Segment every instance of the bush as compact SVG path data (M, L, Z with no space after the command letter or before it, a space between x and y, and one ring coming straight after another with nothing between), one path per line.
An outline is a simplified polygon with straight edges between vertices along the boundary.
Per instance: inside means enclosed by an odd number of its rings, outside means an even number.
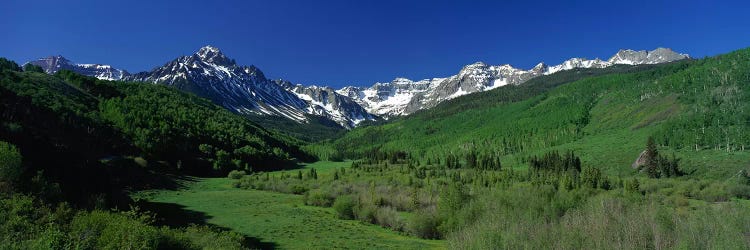
M408 225L409 231L414 235L421 238L428 239L436 239L440 238L440 234L438 230L438 221L437 217L434 212L420 210L415 214L411 217Z
M240 170L233 170L229 172L228 177L228 178L233 179L240 179L247 174L245 173L247 172Z
M745 199L750 199L750 186L747 185L735 184L733 185L732 185L728 188L733 197Z
M102 231L97 243L99 249L156 249L159 242L159 237L158 232L155 227L147 226L135 220L124 220L121 222L111 223ZM107 214L110 216L113 214Z
M192 226L182 229L172 229L168 227L158 228L152 225L153 219L149 214L143 214L135 210L119 213L99 210L76 212L64 202L52 209L35 197L23 195L15 195L10 198L0 199L0 249L245 249L243 245L244 237L238 233L217 231L206 226Z
M293 185L291 188L291 193L301 195L299 194L304 194L308 189L306 187L299 185Z
M637 178L633 178L630 180L626 180L624 184L624 188L625 192L630 193L640 193L640 183Z
M373 224L377 222L376 219L375 215L378 208L375 206L371 204L360 204L360 206L355 207L355 215L357 219L364 222Z
M156 229L139 221L131 219L123 215L96 210L91 212L83 212L76 215L71 224L71 230L70 235L74 248L79 249L154 249L158 246L159 238Z
M304 199L304 203L307 205L317 206L324 207L330 207L333 202L333 198L327 193L324 191L318 190L314 190L309 192L305 193Z
M730 194L726 185L722 184L712 183L703 189L698 192L697 197L699 199L711 202L721 202L729 200Z
M394 208L390 207L381 207L376 210L375 215L375 219L377 222L377 224L397 231L403 231L404 224L399 214Z
M0 249L22 249L16 244L15 248L11 243L24 241L34 237L38 233L42 230L43 225L47 224L52 217L49 214L49 210L37 202L34 197L22 195L13 195L6 199L0 199Z
M354 200L351 196L346 195L337 197L333 205L333 207L336 212L338 217L342 219L354 219L354 208L356 204Z
M0 183L12 184L14 181L15 183L22 173L22 167L21 162L22 158L20 153L16 147L12 145L5 142L0 141Z

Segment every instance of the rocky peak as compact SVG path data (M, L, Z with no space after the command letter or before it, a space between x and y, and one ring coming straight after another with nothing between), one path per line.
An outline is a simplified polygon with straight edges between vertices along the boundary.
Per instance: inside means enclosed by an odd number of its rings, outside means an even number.
M232 66L237 63L232 59L230 59L223 54L220 49L209 45L203 47L197 52L193 55L203 62L219 65L226 66Z
M486 70L489 66L485 63L480 61L464 66L459 73L459 75L464 75L476 73L479 71Z
M689 55L677 53L667 48L661 48L661 47L651 51L642 50L638 51L627 49L622 49L618 51L615 55L608 60L609 63L614 64L627 64L631 65L644 64L654 64L667 62L685 59L690 58Z
M544 63L545 62L541 62L536 65L536 66L531 69L531 71L536 72L542 73L546 71L548 67L549 66Z

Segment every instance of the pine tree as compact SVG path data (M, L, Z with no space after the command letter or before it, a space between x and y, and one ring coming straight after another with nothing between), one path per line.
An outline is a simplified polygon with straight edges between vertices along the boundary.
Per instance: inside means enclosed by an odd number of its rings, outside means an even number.
M646 162L644 166L646 174L652 178L660 178L660 171L659 166L660 162L658 150L656 146L652 137L648 137L647 143L646 154L645 152Z
M624 189L626 192L633 193L640 193L640 184L638 180L639 179L633 178L632 180L624 182Z

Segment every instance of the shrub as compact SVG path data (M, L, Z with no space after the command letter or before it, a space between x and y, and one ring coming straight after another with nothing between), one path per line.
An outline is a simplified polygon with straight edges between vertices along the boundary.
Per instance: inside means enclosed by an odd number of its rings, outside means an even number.
M83 212L76 215L71 224L71 230L70 235L74 248L79 249L155 249L159 240L156 229L139 221L131 219L123 215L96 210L91 212Z
M750 186L746 185L736 184L732 185L730 185L729 190L732 196L739 198L746 199L750 199Z
M6 183L10 184L16 181L20 176L22 174L21 155L17 148L14 146L5 142L0 141L0 183Z
M304 203L307 205L317 206L324 207L330 207L333 202L333 198L327 193L323 191L319 190L312 190L312 191L305 193L304 199Z
M342 219L354 219L354 208L356 204L353 198L348 195L343 196L338 196L333 204L333 207L336 212L338 217Z
M730 195L727 189L726 185L720 184L711 183L710 185L698 192L697 197L698 198L706 201L715 202L727 201Z
M240 170L233 170L229 172L228 177L228 178L233 179L240 179L247 174L245 173L247 172Z
M108 224L101 233L97 243L99 249L155 249L158 245L159 241L158 232L155 227L147 226L140 222L135 220L123 220ZM111 212L108 216L112 216Z
M375 219L377 222L377 224L397 231L403 231L404 224L399 214L394 208L390 207L381 207L376 210L375 215Z
M640 193L640 184L638 180L639 179L634 178L630 180L626 180L624 184L624 188L625 192L630 193Z
M137 209L121 213L96 210L89 212L83 211L77 213L64 202L52 209L35 197L23 195L14 195L13 197L0 199L0 249L246 249L243 245L244 237L238 233L217 231L206 226L192 226L182 229L160 228L150 225L153 221L153 217L148 214L139 213Z
M21 247L11 247L5 244L17 241L22 241L34 237L34 233L39 232L42 226L48 223L51 216L48 216L49 211L46 207L36 202L34 197L23 195L14 195L6 199L0 199L0 249L17 248Z
M309 190L305 187L300 185L293 185L291 188L291 193L296 194L303 194Z
M438 230L438 221L437 217L434 212L420 210L410 218L408 226L410 232L414 235L421 238L428 239L436 239L440 238L440 234Z
M373 205L368 203L369 204L360 204L360 206L355 207L355 215L357 219L364 222L373 224L377 222L376 219L375 215L378 208L377 207Z

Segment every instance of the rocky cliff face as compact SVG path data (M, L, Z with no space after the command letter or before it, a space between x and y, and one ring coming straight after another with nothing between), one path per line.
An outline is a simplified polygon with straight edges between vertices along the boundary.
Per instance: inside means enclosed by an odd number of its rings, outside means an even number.
M378 117L369 113L351 98L340 94L330 87L304 86L299 84L294 85L287 81L277 80L276 82L287 90L297 95L300 99L305 100L308 104L306 111L307 113L324 117L338 122L343 126L347 128L353 128L363 121L380 119Z
M688 55L684 54L677 53L667 48L657 48L657 49L650 51L621 50L607 61L612 64L627 64L631 65L650 64L655 64L674 61L684 59L689 57Z

